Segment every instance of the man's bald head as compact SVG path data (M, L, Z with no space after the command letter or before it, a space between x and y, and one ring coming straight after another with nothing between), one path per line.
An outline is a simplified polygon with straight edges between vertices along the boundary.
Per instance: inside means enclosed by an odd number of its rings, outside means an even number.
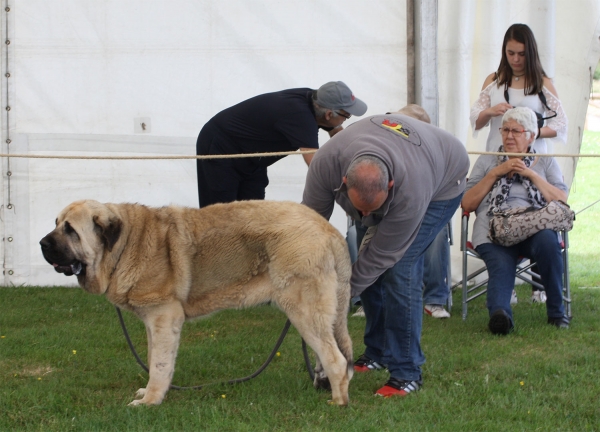
M392 187L393 183L389 178L388 168L382 160L374 156L368 155L358 157L352 161L343 180L348 190L348 195L355 208L364 216L381 207L387 198L389 189Z
M416 104L409 104L397 111L396 113L405 115L427 123L431 123L430 118L425 109L420 106Z

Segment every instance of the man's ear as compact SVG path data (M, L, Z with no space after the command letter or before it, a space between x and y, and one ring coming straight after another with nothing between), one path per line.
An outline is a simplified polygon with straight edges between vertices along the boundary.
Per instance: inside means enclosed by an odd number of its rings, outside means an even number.
M394 180L393 179L389 181L388 186L388 190L389 190L393 187L394 183Z
M343 183L346 184L347 184L347 178L345 175L343 178Z
M330 121L332 119L333 115L333 111L329 109L327 109L324 117L326 121Z

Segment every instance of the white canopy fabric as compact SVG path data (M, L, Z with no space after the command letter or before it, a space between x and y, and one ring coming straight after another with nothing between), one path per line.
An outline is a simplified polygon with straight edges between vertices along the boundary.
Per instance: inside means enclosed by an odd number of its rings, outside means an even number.
M407 102L406 3L398 0L318 0L295 2L268 0L170 0L64 0L59 3L31 0L2 9L2 102L7 109L2 117L2 153L41 155L132 155L194 155L196 137L203 124L218 111L257 94L295 87L317 87L330 80L342 80L370 106L367 115L398 109ZM440 125L465 142L468 150L484 150L485 132L476 140L471 138L468 109L477 96L486 75L498 66L503 33L514 22L528 23L536 35L545 69L553 78L570 121L568 142L554 144L554 151L577 153L580 145L592 74L600 56L599 2L590 0L439 0L438 50ZM54 272L41 256L38 241L52 229L57 212L74 200L88 198L106 202L136 202L157 206L172 204L197 206L195 160L79 160L2 158L2 184L3 191L0 226L4 240L0 252L4 268L2 285L63 285L76 282ZM289 156L271 167L267 199L300 201L307 167L300 156ZM338 208L331 221L342 233L346 231L346 216ZM569 184L575 169L574 159L560 159Z

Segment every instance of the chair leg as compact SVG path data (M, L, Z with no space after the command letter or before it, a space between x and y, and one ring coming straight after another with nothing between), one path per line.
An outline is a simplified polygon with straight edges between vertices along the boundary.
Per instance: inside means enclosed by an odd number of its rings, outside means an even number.
M563 240L563 278L564 276L563 285L563 300L565 304L565 312L567 317L571 318L572 316L571 302L570 279L570 275L568 263L568 250L569 246L568 241L568 233L565 231L562 232Z

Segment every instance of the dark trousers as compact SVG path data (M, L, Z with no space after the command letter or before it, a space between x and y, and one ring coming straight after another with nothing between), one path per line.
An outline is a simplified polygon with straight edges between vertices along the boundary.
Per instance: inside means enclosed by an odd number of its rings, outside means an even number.
M506 247L490 243L485 243L477 246L476 251L480 254L486 265L489 277L487 292L487 305L490 315L502 308L512 319L512 309L510 305L510 299L514 286L517 263L522 256L530 258L537 262L542 282L547 294L546 306L548 317L557 318L564 316L564 309L562 293L563 289L563 263L560 246L556 232L547 229L539 232L519 243L510 247Z
M261 200L265 198L265 189L268 184L267 169L263 168L252 174L244 174L239 172L231 162L222 162L222 160L199 160L197 162L198 187L199 201L200 207L204 207L211 204L232 202L238 200Z
M201 208L211 204L232 202L238 200L261 200L265 198L265 190L269 182L266 167L255 167L248 159L197 159L197 173L199 204ZM197 141L196 150L196 155L210 155L221 154L219 143L219 137L208 127L204 127L200 133Z

